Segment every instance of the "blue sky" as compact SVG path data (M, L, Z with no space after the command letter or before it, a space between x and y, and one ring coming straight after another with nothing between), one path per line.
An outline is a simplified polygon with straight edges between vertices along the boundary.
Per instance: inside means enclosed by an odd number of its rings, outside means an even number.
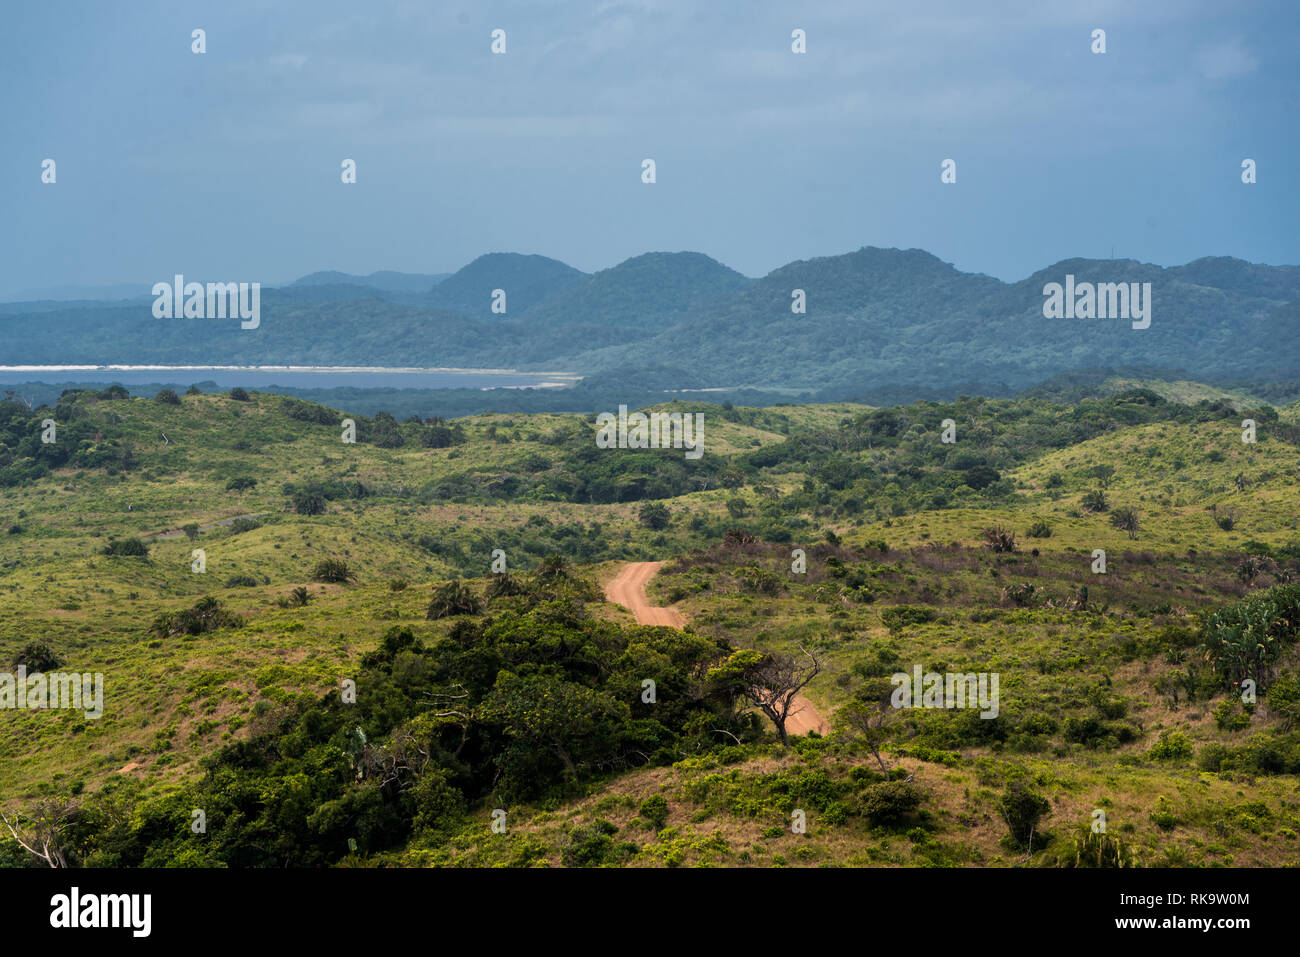
M445 272L493 250L542 253L591 271L649 250L699 250L751 276L791 261L871 246L923 247L959 267L1013 281L1065 257L1117 255L1169 266L1212 254L1277 264L1299 263L1300 17L1284 2L924 2L492 2L52 3L8 5L0 19L0 294L59 284L158 281L180 271L197 279L281 282L315 270ZM1256 185L1242 185L1239 164L1248 156L1259 164ZM340 162L357 160L358 184L340 183ZM506 29L507 54L490 53L492 29ZM641 183L642 159L656 159L658 183ZM789 50L794 27L807 31L806 55ZM57 184L39 182L44 158L57 162ZM206 29L207 53L191 53L192 29ZM957 162L957 183L940 184L940 163ZM1094 28L1106 30L1107 53L1089 52Z

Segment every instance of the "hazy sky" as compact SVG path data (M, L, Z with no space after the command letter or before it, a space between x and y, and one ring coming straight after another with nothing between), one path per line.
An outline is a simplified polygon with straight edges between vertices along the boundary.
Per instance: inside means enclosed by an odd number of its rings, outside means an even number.
M1300 19L1292 2L1047 2L1043 0L866 2L410 2L49 2L5 5L0 17L0 294L58 284L159 281L179 271L196 280L281 282L315 270L445 272L491 251L542 252L590 272L649 250L699 250L751 276L790 261L875 245L924 248L959 267L1013 280L1069 256L1122 256L1170 266L1211 254L1277 264L1300 264L1300 68ZM339 182L345 157L359 164L356 185ZM1256 160L1258 183L1242 185L1241 161ZM940 163L956 160L957 183L940 184ZM644 158L657 161L657 184L640 182ZM1106 54L1089 52L1094 28L1106 30ZM506 54L490 52L493 28L506 30ZM807 54L790 52L795 27L807 32ZM207 53L190 52L194 28L206 30ZM57 162L57 183L40 182L45 158Z

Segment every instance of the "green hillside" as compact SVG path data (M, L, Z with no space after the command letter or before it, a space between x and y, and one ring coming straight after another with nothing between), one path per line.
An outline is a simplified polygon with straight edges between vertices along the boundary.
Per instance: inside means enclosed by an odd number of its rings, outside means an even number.
M78 865L1003 866L1294 864L1300 827L1300 529L1300 439L1295 406L1277 410L1188 381L1169 399L1142 387L1073 403L972 397L886 408L841 404L749 408L675 401L656 410L704 415L705 456L689 461L680 450L598 449L591 415L510 413L399 422L262 393L129 398L122 389L66 394L55 409L0 401L0 668L103 674L104 711L6 709L0 729L1 810L18 823L44 812L68 815L67 852ZM923 672L999 675L1000 712L887 707L891 674ZM812 654L820 668L802 692L833 729L782 743L750 694ZM641 626L600 591L630 561L665 561L648 594L686 616L686 629ZM0 836L0 865L31 864L15 843ZM205 810L207 833L190 830L192 809ZM1257 683L1257 700L1243 703L1241 679ZM1242 419L1256 420L1255 442L1242 442ZM1104 836L1090 832L1099 809L1109 822Z

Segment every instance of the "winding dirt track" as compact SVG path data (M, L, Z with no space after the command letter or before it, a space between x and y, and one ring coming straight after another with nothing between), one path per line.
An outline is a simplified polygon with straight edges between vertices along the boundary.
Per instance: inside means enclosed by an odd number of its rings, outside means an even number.
M683 617L675 608L650 605L645 589L647 583L660 569L662 562L633 562L626 565L604 588L607 600L623 605L632 611L639 625L661 625L680 628L686 623ZM824 735L829 733L829 726L808 699L799 694L794 701L786 725L788 734L806 735L812 730Z
M619 574L606 585L605 592L608 600L623 605L633 612L638 624L649 625L663 625L680 628L685 624L683 616L675 608L650 606L645 590L646 584L660 569L662 562L633 562L626 565Z

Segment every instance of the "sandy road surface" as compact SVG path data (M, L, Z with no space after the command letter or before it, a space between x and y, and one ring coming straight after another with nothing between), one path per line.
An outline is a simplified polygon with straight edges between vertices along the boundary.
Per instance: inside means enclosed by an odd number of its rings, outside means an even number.
M632 611L638 624L681 627L686 623L680 612L673 608L651 606L645 591L646 584L660 569L662 562L633 562L626 565L604 588L607 600L623 605ZM823 735L829 733L829 726L808 699L800 695L795 698L786 726L788 733L804 735L814 730Z
M635 562L627 564L619 574L605 586L605 592L607 600L623 605L633 612L638 624L649 625L663 625L680 628L685 624L683 616L674 608L650 606L645 590L646 584L660 569L662 562Z

